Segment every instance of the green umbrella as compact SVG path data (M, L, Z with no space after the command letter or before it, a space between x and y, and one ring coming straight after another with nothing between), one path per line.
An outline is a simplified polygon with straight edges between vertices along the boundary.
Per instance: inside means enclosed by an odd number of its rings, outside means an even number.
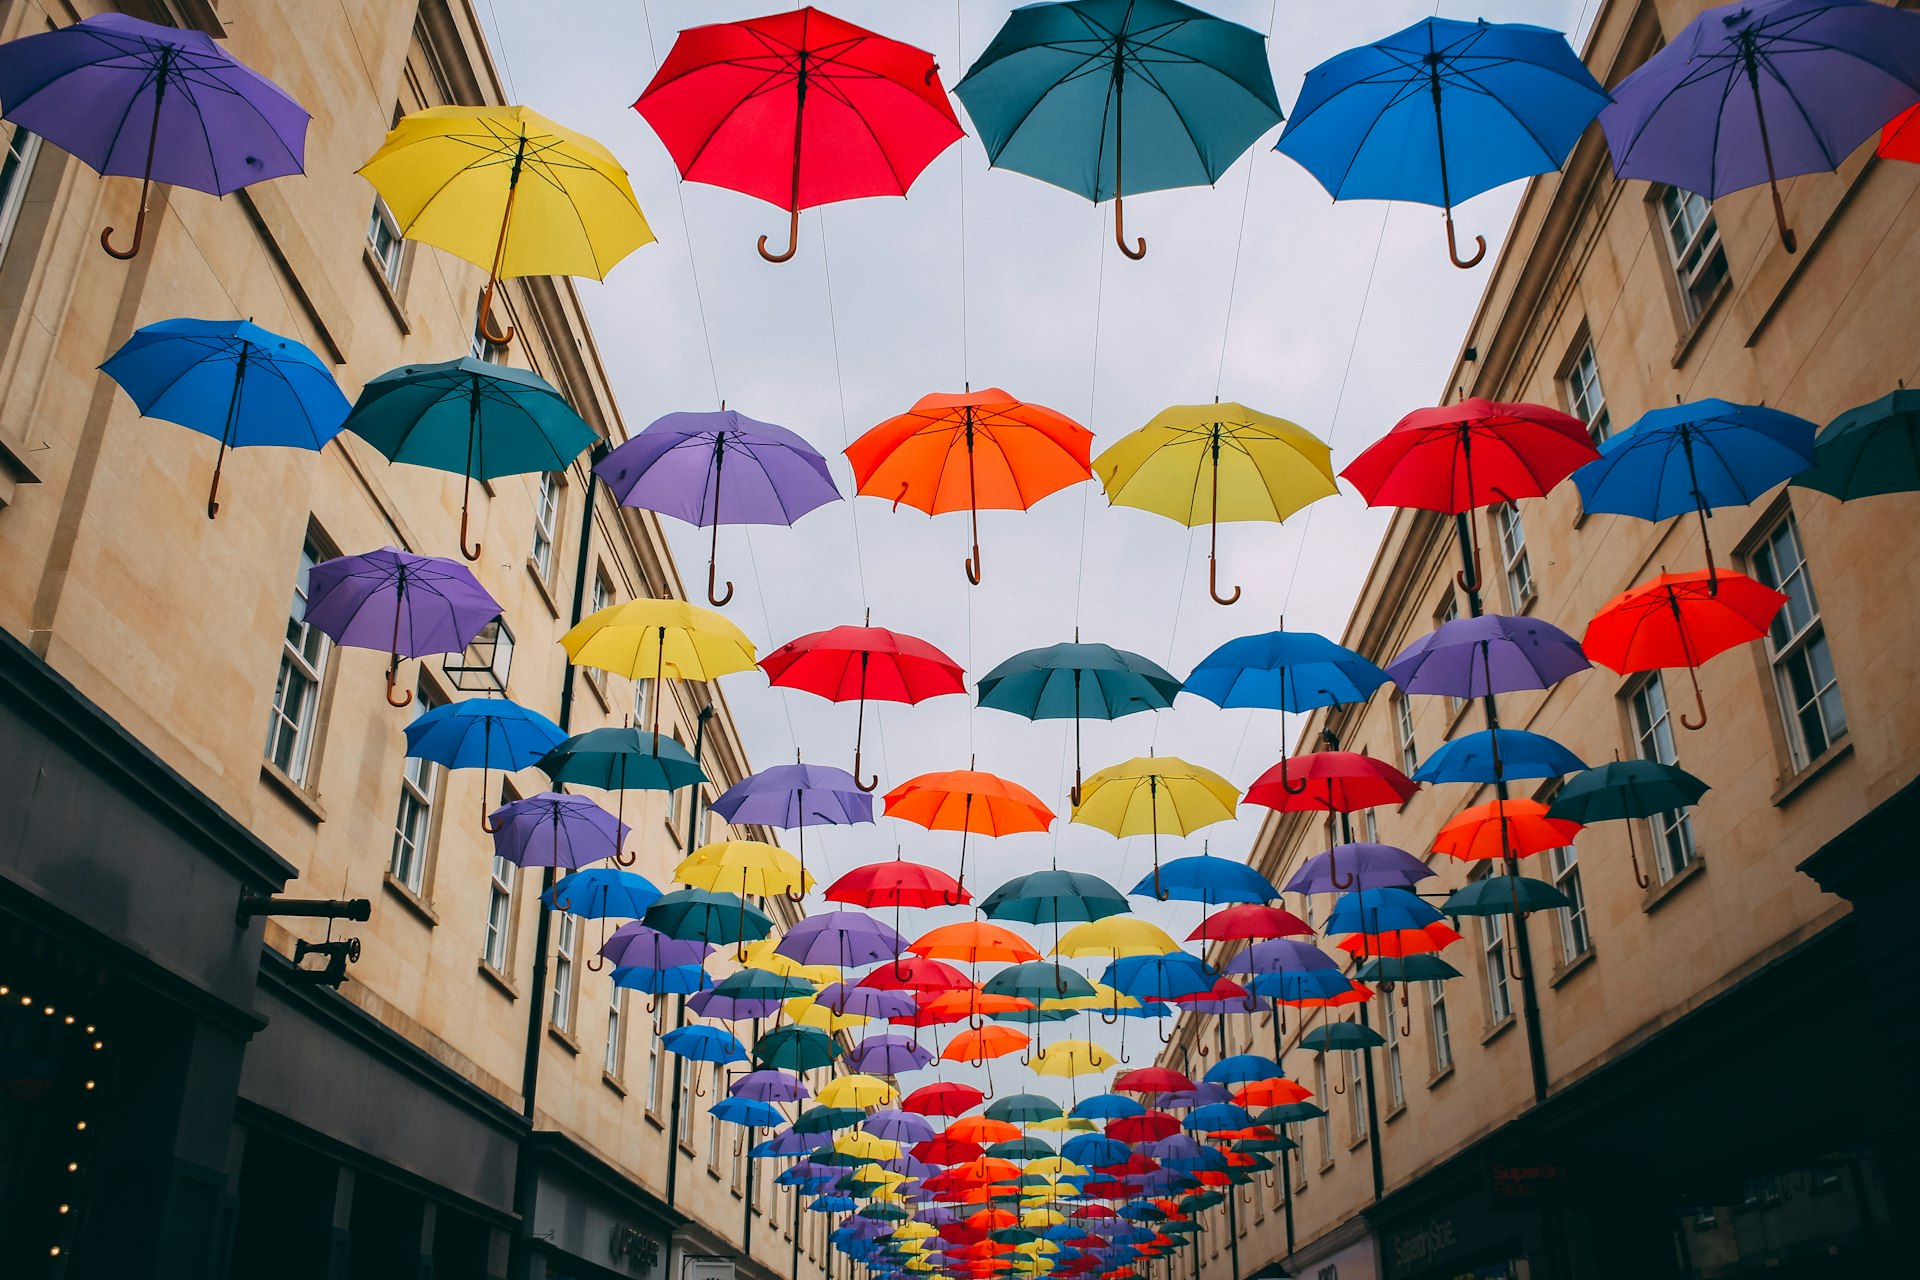
M469 562L479 559L480 546L467 547L471 482L525 473L561 470L599 438L557 389L533 372L468 358L443 363L402 366L366 383L343 425L391 459L464 476L460 545Z
M990 1020L1025 1025L1059 1022L1071 1019L1078 1010L1064 1008L1036 1008L1009 1010L988 1015ZM1054 997L1050 986L1048 998Z
M811 997L819 990L815 984L801 977L782 975L769 970L750 967L739 970L723 979L715 987L716 994L738 1000L759 1000L764 1001Z
M910 1215L905 1209L898 1205L887 1203L876 1203L863 1207L856 1215L879 1221L903 1221L908 1219Z
M995 1142L986 1149L985 1156L1016 1161L1038 1160L1058 1156L1058 1151L1039 1139L1030 1137Z
M1532 878L1492 875L1469 883L1449 896L1440 906L1441 913L1452 916L1484 916L1503 915L1515 910L1523 912L1568 908L1574 905L1565 894L1550 883Z
M1045 999L1090 997L1097 994L1093 984L1084 976L1075 971L1061 968L1055 963L1043 961L1031 961L1010 966L986 981L981 988L984 994L1016 997L1039 1001Z
M1880 399L1845 411L1819 432L1814 445L1814 465L1791 480L1793 485L1823 491L1843 501L1889 493L1920 491L1920 392L1902 388Z
M547 774L555 784L567 783L617 792L616 820L623 820L625 790L675 790L704 782L707 776L687 750L671 738L650 737L640 729L611 726L590 730L564 739L534 765ZM620 865L631 865L637 854L615 856Z
M701 939L718 944L737 944L766 937L773 929L771 919L740 896L729 892L694 889L682 889L663 895L648 908L644 920L647 925L670 937L684 940Z
M1685 808L1697 803L1709 788L1708 784L1674 765L1644 759L1610 762L1571 776L1555 795L1547 816L1579 822L1647 818ZM1630 858L1638 885L1644 889L1651 883L1639 870L1632 826L1628 827Z
M1052 1099L1031 1093L1018 1093L997 1099L986 1107L983 1113L987 1119L1017 1124L1037 1123L1060 1118L1065 1114L1064 1108ZM1050 1150L1041 1154L1058 1154Z
M1037 1232L1021 1227L998 1228L989 1233L989 1239L996 1243L1018 1245L1032 1242L1041 1238Z
M1386 1043L1380 1033L1354 1022L1336 1022L1315 1029L1302 1036L1299 1043L1302 1047L1322 1052L1370 1049Z
M1275 1127L1323 1118L1328 1114L1323 1109L1314 1103L1302 1101L1269 1107L1258 1113L1255 1118L1258 1124Z
M799 1073L831 1064L840 1053L840 1045L827 1033L811 1027L788 1026L776 1029L760 1037L753 1047L755 1067L783 1068ZM818 1163L838 1163L816 1155L809 1158Z
M1097 875L1054 869L1032 873L1004 882L980 903L980 911L990 919L1019 921L1030 924L1093 921L1131 911L1125 895Z
M835 1107L817 1107L805 1112L794 1120L792 1130L801 1133L827 1133L837 1129L848 1128L858 1124L867 1118L865 1111L859 1108Z

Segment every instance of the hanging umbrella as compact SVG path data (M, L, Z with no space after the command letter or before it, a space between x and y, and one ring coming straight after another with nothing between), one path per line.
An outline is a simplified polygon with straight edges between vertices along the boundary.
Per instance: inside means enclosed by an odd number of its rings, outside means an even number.
M450 769L482 767L482 828L490 834L495 830L488 820L486 772L495 768L511 773L536 763L566 738L563 730L542 715L503 697L469 699L428 709L406 726L407 756L434 761Z
M981 1104L986 1095L971 1086L957 1083L938 1082L916 1088L900 1103L902 1109L925 1115L959 1116Z
M980 902L980 911L991 919L1010 920L1033 924L1097 920L1131 911L1123 894L1099 877L1089 874L1055 869L1030 873L1005 882Z
M860 1068L854 1067L855 1074L836 1077L819 1091L815 1100L820 1106L842 1108L863 1108L884 1105L897 1099L897 1091L892 1085L871 1075L859 1074Z
M707 592L711 605L721 608L732 599L734 587L729 580L724 596L716 592L717 539L720 524L789 526L806 513L841 497L823 456L796 433L784 428L723 409L718 412L679 412L662 417L613 450L593 468L621 505L659 512L713 530Z
M307 346L245 322L180 318L162 321L138 329L99 367L131 397L143 416L171 421L221 442L206 501L209 520L218 514L217 496L225 452L230 448L273 445L318 451L338 433L347 416L348 404L331 371ZM0 45L0 91L4 91L5 51L24 42Z
M731 824L773 826L797 831L796 852L804 873L804 829L809 825L840 825L873 822L872 799L860 790L852 774L835 767L803 764L796 760L796 764L775 766L749 775L731 786L711 803L710 808ZM802 895L789 894L791 901L800 901Z
M610 813L586 797L547 791L505 804L488 815L488 830L492 833L494 854L518 866L550 866L572 870L600 860L618 857L629 828Z
M1176 678L1142 655L1100 644L1081 644L1076 627L1075 642L1019 652L976 681L978 704L1037 720L1071 718L1074 723L1075 775L1071 796L1077 803L1081 785L1080 723L1083 718L1112 720L1138 712L1168 708L1182 685Z
M100 234L102 249L117 259L137 256L143 240L150 185L155 181L221 195L264 180L303 172L309 113L277 85L233 58L204 32L158 25L115 12L0 44L0 96L6 119L51 141L104 176L141 176L140 204L131 244L125 251L113 248L111 226Z
M895 959L905 948L905 940L886 924L859 911L832 911L806 916L789 929L776 948L776 953L804 964L830 965L846 968Z
M1647 818L1684 809L1698 802L1709 788L1706 783L1674 765L1643 759L1610 762L1572 776L1555 794L1549 808L1549 817L1586 824L1598 821ZM1644 890L1649 882L1639 868L1633 838L1634 823L1627 823L1630 856L1636 880Z
M715 990L729 997L758 999L779 1002L791 999L812 998L823 992L811 981L798 975L777 973L770 970L749 966L730 974L718 983Z
M791 853L764 842L748 840L727 840L701 846L681 861L674 871L674 880L697 888L713 890L725 889L741 895L764 898L774 894L803 895L814 883Z
M656 997L665 994L690 995L711 988L711 979L700 965L686 965L659 969L636 966L613 969L610 976L614 986L646 992ZM647 1012L653 1014L658 1002L650 1002Z
M844 200L878 196L903 196L928 164L962 135L931 54L808 7L792 12L683 30L634 106L659 135L684 179L729 188L769 202L791 212L789 246L777 255L760 236L759 252L767 262L784 262L794 256L801 210Z
M838 878L824 893L825 899L865 907L924 907L960 905L971 901L971 895L944 872L928 865L897 859L890 862L882 862L855 868Z
M471 483L519 474L564 470L573 459L595 443L598 436L555 387L533 372L466 357L444 363L402 366L376 377L364 386L343 425L391 460L464 476L459 546L468 562L478 560L481 547L467 545Z
M1706 724L1707 714L1697 675L1698 666L1726 650L1763 638L1787 605L1789 597L1738 573L1715 574L1710 571L1661 575L1614 598L1593 617L1581 644L1591 658L1622 674L1685 665L1696 693L1698 720L1680 716L1683 727L1694 731Z
M972 521L972 556L966 563L967 578L976 585L982 580L977 513L983 508L1025 510L1047 495L1090 478L1091 431L1054 410L1018 400L997 387L974 393L935 393L922 397L912 408L871 428L845 450L860 494L906 504L931 515L967 509Z
M1343 52L1309 70L1293 115L1276 148L1301 163L1335 199L1409 200L1442 207L1450 257L1456 267L1471 268L1483 259L1487 242L1478 235L1471 259L1459 255L1452 216L1452 205L1515 179L1558 169L1608 97L1560 32L1532 25L1462 21L1432 16L1377 42Z
M715 1119L749 1128L776 1128L785 1123L784 1114L771 1103L738 1096L731 1096L721 1100L709 1108L709 1112Z
M909 943L906 949L923 958L955 960L970 963L989 961L1031 962L1041 960L1040 953L1027 941L1004 927L975 921L964 921L935 928Z
M807 1085L798 1075L778 1070L756 1070L734 1078L728 1088L732 1095L768 1102L788 1102L804 1100L811 1094Z
M1516 910L1522 913L1555 909L1571 909L1574 904L1563 892L1548 882L1531 878L1491 875L1472 881L1449 896L1439 907L1443 914L1456 917L1464 915L1487 916L1508 914Z
M601 279L622 259L654 238L630 186L626 171L601 143L563 127L522 106L435 106L403 116L359 171L380 193L404 237L432 245L489 271L478 305L476 327L489 342L510 344L515 329L495 330L490 313L499 280L534 275L573 275Z
M1059 937L1051 954L1070 959L1099 958L1117 959L1125 955L1170 954L1180 950L1179 944L1160 927L1132 916L1113 915L1075 926Z
M895 787L884 798L884 814L935 830L958 830L962 835L957 883L963 886L967 835L975 833L991 837L1048 830L1055 814L1026 788L992 774L970 769L921 774Z
M1240 903L1228 907L1203 918L1188 936L1188 940L1225 941L1254 940L1313 934L1313 927L1290 911L1262 904Z
M1333 750L1309 753L1295 758L1290 780L1285 757L1248 786L1243 801L1285 812L1299 811L1352 813L1368 808L1403 804L1418 792L1418 784L1388 762L1359 753Z
M1402 692L1470 699L1506 692L1547 688L1592 665L1579 642L1551 624L1528 617L1489 614L1452 619L1407 645L1385 668Z
M923 1068L933 1060L934 1055L911 1038L903 1035L880 1035L867 1037L846 1053L846 1063L852 1070L880 1075L893 1076ZM868 992L875 996L896 996L900 993ZM881 1134L887 1138L895 1135Z
M981 1067L989 1059L1007 1056L1025 1049L1031 1043L1028 1036L1009 1027L990 1024L976 1030L968 1030L955 1035L941 1052L940 1060L966 1063Z
M649 880L635 873L605 868L590 868L562 877L541 895L542 906L589 919L613 917L637 918L643 916L650 906L663 895Z
M1788 253L1796 252L1797 240L1788 226L1777 179L1835 169L1888 120L1920 99L1920 20L1866 0L1743 0L1706 9L1615 87L1612 104L1599 113L1618 176L1663 183L1712 198L1765 183L1769 186L1780 239Z
M1047 1047L1035 1054L1031 1066L1036 1074L1073 1077L1104 1072L1113 1068L1119 1062L1112 1053L1091 1041L1081 1040L1066 1040Z
M1718 581L1707 522L1712 509L1750 504L1774 487L1813 465L1816 428L1810 421L1761 405L1734 404L1715 398L1652 410L1604 442L1598 459L1573 475L1586 511L1615 513L1656 521L1691 512L1697 514L1707 558L1710 583Z
M1146 832L1152 836L1156 898L1161 892L1158 836L1162 833L1185 835L1211 824L1233 819L1240 792L1219 774L1174 757L1140 757L1097 771L1082 787L1081 801L1072 808L1071 821L1097 827L1121 838Z
M673 599L638 599L599 609L569 629L560 641L573 664L604 670L636 680L650 676L656 683L669 678L705 683L731 673L753 669L756 648L745 633L719 613ZM651 734L658 743L660 695L650 699L653 708Z
M1009 966L982 984L982 992L986 995L1013 996L1045 1004L1053 1003L1056 997L1073 998L1095 996L1095 988L1086 978L1072 970L1060 968L1057 961L1052 964L1038 960ZM1073 1010L1061 1010L1070 1014Z
M897 1109L874 1111L862 1124L863 1129L886 1141L911 1144L934 1141L935 1133L932 1124L921 1115Z
M1096 202L1115 201L1115 241L1129 259L1145 256L1145 239L1130 247L1124 233L1123 195L1212 184L1281 116L1262 34L1174 0L1070 0L1017 7L956 88L994 166L1027 174Z
M1197 664L1184 683L1183 690L1226 708L1250 707L1281 710L1280 738L1287 740L1285 715L1364 700L1387 679L1386 673L1366 658L1316 633L1282 630L1239 637L1221 645Z
M1462 860L1500 859L1508 855L1525 856L1572 844L1581 824L1549 817L1546 804L1528 799L1495 800L1463 810L1439 830L1432 845L1435 851ZM1368 892L1387 893L1391 890L1381 889Z
M696 1062L727 1063L746 1060L745 1048L737 1038L721 1029L699 1025L689 1025L667 1032L661 1039L661 1045L666 1051Z
M1240 597L1240 587L1223 597L1217 586L1217 526L1220 521L1281 521L1313 502L1337 493L1328 445L1300 426L1233 402L1208 404L1173 406L1102 451L1093 464L1111 503L1152 511L1192 528L1204 523L1210 528L1209 591L1216 604L1231 605Z
M760 664L774 687L802 689L836 702L857 701L858 713L853 769L860 791L876 790L879 781L859 779L865 703L868 699L914 704L931 697L964 693L963 669L939 649L915 637L867 625L838 627L797 637L772 652Z
M401 708L414 701L411 689L396 700L395 687L400 659L463 651L485 627L501 615L501 607L465 567L453 561L414 554L390 547L373 552L331 559L313 566L309 575L305 620L341 645L385 651L391 655L386 682L388 704Z
M1920 392L1902 388L1877 400L1845 411L1820 431L1813 444L1813 466L1793 478L1793 485L1823 491L1843 501L1882 494L1920 491Z
M746 903L738 894L694 889L683 889L667 893L647 909L643 919L648 925L671 937L683 939L698 938L718 944L738 943L766 937L772 930L772 921L762 912Z
M1205 853L1170 861L1145 877L1129 891L1134 895L1151 896L1161 901L1174 900L1200 902L1204 908L1227 903L1263 903L1279 897L1279 892L1265 876L1246 864L1227 858L1214 858Z
M882 965L861 979L859 985L884 989L910 990L920 993L967 990L973 986L966 976L951 966L936 960L916 956L897 960L893 965Z
M812 995L816 1004L837 1014L854 1016L869 1019L893 1019L913 1014L918 1006L912 992L864 987L842 981L830 984Z
M1416 781L1433 783L1448 782L1486 783L1515 779L1556 778L1585 769L1586 765L1565 746L1543 735L1515 729L1482 730L1444 743L1427 758L1412 776Z
M1402 849L1378 843L1347 843L1307 859L1286 885L1286 891L1307 895L1391 887L1406 888L1435 874L1421 859ZM1343 859L1347 877L1342 879L1336 872L1336 859Z
M707 777L692 756L672 738L661 740L638 729L606 726L568 737L535 763L556 783L590 786L619 793L616 817L624 819L624 793L629 790L672 790L699 785ZM630 865L637 854L624 856L623 865Z
M831 1065L840 1054L840 1046L831 1036L814 1028L788 1026L775 1029L758 1038L752 1049L752 1059L756 1068L780 1068L799 1073Z

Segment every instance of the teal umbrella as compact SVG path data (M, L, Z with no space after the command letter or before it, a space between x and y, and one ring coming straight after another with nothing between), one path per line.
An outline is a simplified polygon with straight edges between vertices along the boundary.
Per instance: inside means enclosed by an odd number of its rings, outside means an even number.
M1024 1137L1019 1139L1006 1140L989 1145L985 1153L987 1157L1019 1161L1037 1160L1058 1156L1058 1151L1038 1138Z
M1213 184L1260 136L1282 119L1262 34L1174 0L1065 0L1018 7L956 88L995 167L1013 169L1096 201L1115 201L1115 239L1128 258L1144 257L1144 239L1131 247L1124 236L1123 194Z
M749 905L744 897L728 892L688 888L666 893L646 909L644 923L673 939L699 939L718 944L737 944L766 937L773 929L772 920L761 911Z
M1314 1029L1301 1038L1300 1043L1302 1047L1321 1052L1368 1049L1386 1043L1378 1032L1354 1022L1337 1022Z
M1888 493L1920 491L1920 390L1900 389L1878 400L1845 411L1820 431L1814 442L1814 465L1793 479L1794 486L1819 490L1844 501Z
M1548 810L1548 817L1587 823L1599 821L1648 818L1689 807L1699 801L1710 785L1676 766L1643 759L1610 762L1581 772L1568 779L1555 795ZM1638 885L1645 890L1650 880L1639 870L1632 823L1628 825L1630 859Z
M1515 910L1522 912L1569 908L1573 905L1570 899L1552 884L1533 878L1493 875L1471 882L1455 892L1441 904L1441 913L1452 916L1487 916L1507 914Z
M1275 1105L1257 1113L1255 1119L1258 1124L1275 1127L1322 1118L1328 1114L1323 1109L1314 1103L1302 1101L1293 1103Z
M1017 1124L1037 1123L1058 1119L1066 1113L1058 1102L1044 1096L1028 1093L1019 1093L996 1099L982 1111L987 1119ZM1043 1154L1059 1154L1050 1150Z
M460 545L468 561L479 559L480 546L467 547L471 482L524 473L561 470L599 438L557 389L533 372L465 357L444 363L402 366L377 377L364 386L344 425L390 459L464 476Z
M755 1068L782 1068L796 1072L803 1072L831 1064L841 1051L838 1042L826 1033L813 1027L785 1026L774 1030L760 1037L752 1048Z
M977 680L977 702L982 706L1007 711L1032 720L1071 718L1074 722L1075 776L1071 797L1078 804L1081 779L1080 752L1080 721L1084 718L1111 720L1142 711L1168 708L1183 683L1144 656L1102 644L1080 644L1076 628L1075 642L1019 652Z
M591 730L565 739L534 764L556 783L568 783L619 792L615 819L623 820L625 790L674 790L706 781L703 769L678 742L629 727L608 726ZM631 865L638 854L615 855L620 865Z
M837 1129L850 1128L866 1120L866 1112L859 1108L837 1107L817 1107L805 1112L794 1120L792 1126L793 1132L810 1134L829 1133Z

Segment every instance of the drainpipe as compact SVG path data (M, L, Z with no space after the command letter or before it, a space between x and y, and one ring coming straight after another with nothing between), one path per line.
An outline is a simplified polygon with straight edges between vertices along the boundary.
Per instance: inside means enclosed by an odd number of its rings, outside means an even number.
M1373 1198L1376 1204L1382 1199L1384 1188L1381 1128L1377 1104L1375 1066L1370 1047L1362 1052ZM1343 842L1352 844L1353 838L1350 813L1341 812L1340 821ZM1332 750L1340 750L1340 738L1331 728L1323 730L1322 736ZM1371 1030L1368 1009L1370 1000L1358 1005L1359 1022L1362 1027Z
M672 1099L670 1111L670 1138L665 1200L669 1211L675 1210L682 1120L684 1057L675 1053L671 1077ZM698 783L690 785L690 794L686 847L689 851L694 847L700 814L701 794ZM697 765L703 750L706 727L715 710L710 701L697 715L694 741L691 754ZM675 1000L675 1030L685 1026L686 998L683 994Z

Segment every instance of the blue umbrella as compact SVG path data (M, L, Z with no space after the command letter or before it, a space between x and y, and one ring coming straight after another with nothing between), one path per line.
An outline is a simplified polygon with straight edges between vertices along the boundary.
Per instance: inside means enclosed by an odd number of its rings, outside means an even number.
M1419 782L1494 782L1513 779L1554 778L1585 770L1585 764L1566 747L1543 735L1516 729L1481 730L1449 741L1432 753L1412 775Z
M682 965L658 969L639 966L621 966L613 969L611 975L614 985L658 995L665 994L689 994L708 989L711 985L711 979L700 965ZM649 1005L649 1013L655 1006Z
M1102 984L1113 988L1122 994L1144 1000L1169 1000L1210 990L1215 980L1200 959L1182 951L1171 954L1121 957L1108 965L1101 979Z
M1249 866L1229 858L1216 859L1205 854L1176 859L1162 865L1157 872L1159 890L1155 893L1155 875L1146 876L1129 892L1134 895L1156 897L1161 900L1199 901L1207 906L1237 902L1265 902L1278 898L1281 894L1266 877Z
M1223 1059L1209 1068L1202 1078L1205 1082L1227 1085L1280 1078L1285 1074L1277 1061L1267 1057L1250 1053L1234 1055Z
M746 1051L741 1042L730 1033L718 1028L700 1025L678 1027L661 1038L661 1045L669 1052L695 1061L721 1063L746 1060Z
M1440 919L1440 911L1410 891L1398 888L1385 887L1354 892L1340 896L1329 916L1325 928L1328 933L1358 933L1375 934L1403 930L1418 930Z
M1066 1159L1090 1168L1124 1164L1131 1154L1131 1148L1126 1144L1100 1134L1082 1132L1063 1143L1060 1154ZM1144 1108L1140 1104L1118 1098L1114 1095L1100 1095L1115 1101L1127 1101L1132 1110L1128 1114L1144 1114ZM1082 1115L1081 1106L1076 1104L1073 1114ZM1086 1114L1086 1118L1107 1118Z
M1252 707L1299 713L1331 705L1364 701L1388 676L1367 658L1315 632L1274 631L1231 639L1201 660L1186 679L1182 689L1227 708Z
M1557 169L1609 98L1559 32L1533 25L1468 22L1434 17L1378 41L1341 53L1311 69L1276 149L1300 162L1336 199L1405 199L1444 208L1450 257L1457 267L1474 267L1485 254L1484 237L1468 261L1458 256L1451 205L1512 180Z
M1136 1101L1116 1094L1104 1093L1080 1100L1069 1113L1074 1119L1105 1120L1143 1115L1146 1107ZM1063 1148L1063 1153L1083 1164L1089 1162L1071 1154ZM1071 1148L1073 1139L1066 1145Z
M1690 512L1697 513L1707 557L1710 582L1717 593L1717 576L1707 523L1712 509L1751 504L1774 487L1814 465L1815 423L1764 405L1747 405L1711 398L1652 410L1600 445L1600 457L1572 473L1586 510L1627 515L1655 522Z
M1254 1124L1253 1117L1246 1109L1230 1103L1217 1103L1196 1108L1186 1116L1182 1123L1183 1128L1208 1133L1249 1128ZM1223 1167L1225 1162L1223 1153L1213 1152L1213 1156L1218 1156Z
M542 894L541 901L545 907L590 919L611 917L640 918L662 895L660 890L644 877L636 873L605 868L591 868L564 876Z
M1352 981L1333 968L1299 971L1275 971L1256 974L1247 981L1249 991L1282 1002L1294 1002L1334 998L1352 989Z
M161 321L138 329L100 368L131 397L143 415L173 422L217 439L221 443L208 494L207 516L214 519L219 506L217 495L225 452L230 448L270 444L318 451L341 430L349 405L329 368L307 346L245 322L181 318Z
M407 756L434 761L449 768L482 768L482 829L491 834L496 830L487 818L487 771L495 768L509 773L531 766L566 738L565 732L543 715L505 698L478 698L443 704L425 711L406 726Z
M736 1095L724 1098L708 1110L717 1120L750 1128L779 1128L785 1121L785 1117L779 1109L770 1103Z

